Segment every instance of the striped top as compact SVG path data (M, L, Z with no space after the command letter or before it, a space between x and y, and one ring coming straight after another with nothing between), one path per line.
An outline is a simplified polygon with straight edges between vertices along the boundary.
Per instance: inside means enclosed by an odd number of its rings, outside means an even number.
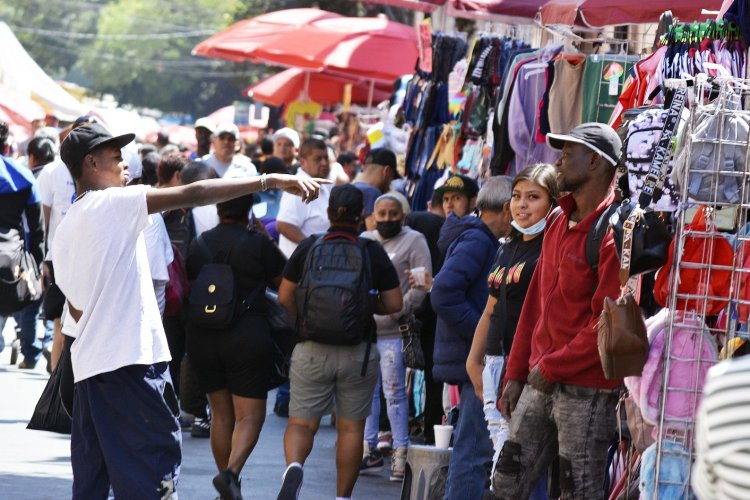
M696 458L692 478L692 485L695 493L701 500L726 499L750 499L750 357L725 361L711 368L708 373L704 390L704 394L696 422Z

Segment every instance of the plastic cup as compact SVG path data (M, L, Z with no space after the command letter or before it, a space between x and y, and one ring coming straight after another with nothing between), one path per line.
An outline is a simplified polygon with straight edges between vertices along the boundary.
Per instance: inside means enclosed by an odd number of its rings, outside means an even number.
M414 278L415 284L420 287L421 287L426 285L426 271L425 267L417 267L411 269L410 272Z
M438 448L448 449L450 445L450 442L453 430L453 425L434 425L435 446Z

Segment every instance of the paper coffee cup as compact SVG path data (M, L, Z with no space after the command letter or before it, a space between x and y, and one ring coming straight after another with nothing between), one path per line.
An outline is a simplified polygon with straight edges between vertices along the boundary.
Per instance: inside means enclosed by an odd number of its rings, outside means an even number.
M421 287L426 285L426 271L425 267L418 267L410 269L410 272L414 278L416 285Z
M450 447L450 442L453 430L453 425L434 425L435 447L446 449Z

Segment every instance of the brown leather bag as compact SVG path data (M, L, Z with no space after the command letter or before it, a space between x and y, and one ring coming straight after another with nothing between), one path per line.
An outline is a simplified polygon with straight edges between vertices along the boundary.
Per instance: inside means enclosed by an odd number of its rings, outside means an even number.
M619 277L622 291L620 298L616 300L605 298L598 325L598 348L604 374L607 380L640 375L648 357L649 346L645 323L638 304L627 288L630 271L633 229L637 223L640 213L637 207L623 224L624 228Z
M649 344L646 332L646 327L638 305L630 293L626 293L615 301L606 297L598 325L598 347L605 378L612 379L641 375L648 356Z

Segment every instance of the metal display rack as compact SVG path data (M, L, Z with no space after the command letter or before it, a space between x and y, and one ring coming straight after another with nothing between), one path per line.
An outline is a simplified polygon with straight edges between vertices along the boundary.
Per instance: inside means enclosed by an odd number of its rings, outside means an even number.
M738 311L750 308L750 297L741 295L742 284L750 277L750 268L744 267L750 250L750 238L743 229L750 217L750 138L746 132L738 133L737 122L750 124L750 81L728 78L709 79L706 75L698 75L693 88L693 104L680 148L685 167L677 173L675 181L680 185L680 210L674 244L674 257L671 268L661 272L671 272L667 303L670 313L666 328L657 423L655 474L653 478L653 498L695 498L690 490L690 480L694 451L693 447L695 416L702 394L705 371L718 360L704 347L719 348L736 336L747 336L742 331L742 324L747 324L749 318L738 316ZM718 263L714 254L718 240L729 238L734 251L731 265L726 262ZM721 232L716 225L717 210L726 207L734 216L734 228L729 230L726 220L722 225L726 232ZM704 212L706 229L690 227L692 219L687 211L696 207ZM686 243L702 245L700 259L685 259L683 253ZM709 284L719 273L729 277L729 286L717 291ZM695 133L711 118L716 133L703 134ZM735 155L744 154L744 163L726 161L728 147ZM737 193L726 193L727 179L736 179ZM703 187L699 199L695 199L695 184L702 177ZM692 276L681 284L679 277L688 273ZM704 160L695 159L696 151L703 155ZM677 81L676 85L686 85L685 81ZM722 312L714 314L720 306ZM674 411L678 407L686 411Z

